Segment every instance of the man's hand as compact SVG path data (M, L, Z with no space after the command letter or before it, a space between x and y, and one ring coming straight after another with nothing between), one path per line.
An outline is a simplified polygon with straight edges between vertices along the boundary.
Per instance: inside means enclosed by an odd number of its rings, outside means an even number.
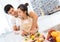
M31 29L30 33L33 34L37 32L38 31L38 27L37 23L33 23Z
M38 28L33 28L30 30L30 34L35 34L38 30Z
M32 25L30 33L33 34L35 34L38 30L38 25L36 24L37 25Z
M19 31L20 29L19 25L18 28L15 24L13 27L14 32L15 31Z

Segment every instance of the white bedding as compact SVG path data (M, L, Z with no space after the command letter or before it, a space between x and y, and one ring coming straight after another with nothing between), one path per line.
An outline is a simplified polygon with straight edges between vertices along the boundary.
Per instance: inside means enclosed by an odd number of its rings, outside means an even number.
M39 17L38 21L39 27L39 31L44 31L50 29L50 28L55 26L59 24L60 24L60 11L58 12L57 12L51 15L45 16L43 16Z
M39 27L39 31L41 32L51 28L52 27L56 25L60 24L60 11L58 12L48 16L43 16L39 17L38 21ZM23 39L22 38L20 35L16 35L12 32L11 31L7 33L0 36L0 42L22 42Z

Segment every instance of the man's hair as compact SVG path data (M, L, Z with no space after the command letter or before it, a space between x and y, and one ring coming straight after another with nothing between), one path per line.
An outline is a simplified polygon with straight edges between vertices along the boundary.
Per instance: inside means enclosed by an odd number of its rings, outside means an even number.
M7 4L4 8L4 10L7 14L10 9L11 8L13 8L13 6L9 4Z

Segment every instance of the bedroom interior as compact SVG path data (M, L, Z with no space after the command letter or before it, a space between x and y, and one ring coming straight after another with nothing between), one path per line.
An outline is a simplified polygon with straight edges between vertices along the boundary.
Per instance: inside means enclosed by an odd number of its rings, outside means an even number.
M43 34L44 34L45 38L47 35L47 33L49 29L57 29L55 30L60 31L60 0L0 0L0 42L22 42L22 37L19 35L15 35L13 32L12 28L11 27L12 25L11 20L11 16L6 14L4 11L4 6L7 4L12 4L16 10L17 8L19 5L19 4L24 3L22 4L27 3L29 3L28 10L30 11L31 10L35 12L38 16L38 24L39 30L38 31ZM50 42L46 40L45 40L44 42Z

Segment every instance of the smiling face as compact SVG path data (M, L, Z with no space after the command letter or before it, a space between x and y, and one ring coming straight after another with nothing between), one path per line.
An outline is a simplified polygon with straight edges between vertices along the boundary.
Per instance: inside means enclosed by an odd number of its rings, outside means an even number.
M23 18L26 16L26 12L21 10L19 7L18 12L18 17Z
M14 10L14 8L10 8L10 10L8 12L9 14L15 17L19 16L18 15L18 14L17 10Z

